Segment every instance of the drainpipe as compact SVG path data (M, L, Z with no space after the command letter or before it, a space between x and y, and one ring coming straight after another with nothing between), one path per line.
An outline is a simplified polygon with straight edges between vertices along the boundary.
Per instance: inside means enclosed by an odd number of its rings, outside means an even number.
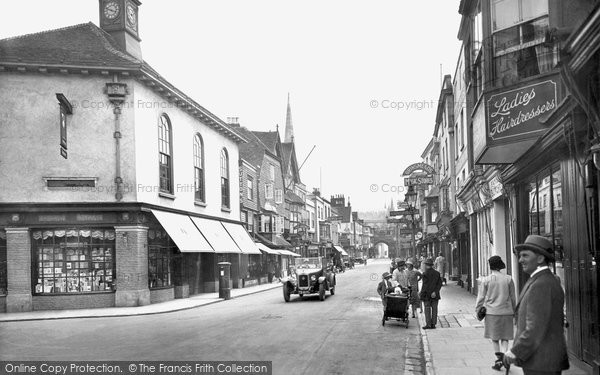
M107 83L105 91L113 107L114 121L114 131L113 136L115 139L115 177L114 181L116 186L115 200L121 201L123 197L123 180L121 176L121 169L120 140L122 136L120 125L120 116L122 112L122 105L125 100L125 98L128 93L126 83L118 83L118 75L113 75L113 82Z

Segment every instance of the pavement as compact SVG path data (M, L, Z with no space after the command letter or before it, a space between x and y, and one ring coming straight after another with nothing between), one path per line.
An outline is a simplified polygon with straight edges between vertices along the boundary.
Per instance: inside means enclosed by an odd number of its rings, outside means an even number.
M495 358L491 341L483 337L484 331L483 323L477 320L474 311L476 296L452 282L446 286L442 286L441 298L438 308L438 322L436 330L421 330L425 350L426 370L428 375L471 375L506 374L504 367L501 371L496 371L491 368ZM592 373L571 359L571 368L562 374L566 375L586 375ZM524 372L520 367L512 366L508 374L520 375ZM420 313L419 318L421 327L425 325L424 314ZM509 346L513 345L511 340Z
M202 306L225 301L225 299L219 297L219 292L213 293L205 293L182 299L177 299L169 301L142 306L130 307L119 307L87 309L50 310L0 314L0 322L64 319L83 318L122 317L126 316L158 314L178 311L196 308ZM230 295L232 299L281 287L281 283L277 280L276 282L238 289L231 289Z

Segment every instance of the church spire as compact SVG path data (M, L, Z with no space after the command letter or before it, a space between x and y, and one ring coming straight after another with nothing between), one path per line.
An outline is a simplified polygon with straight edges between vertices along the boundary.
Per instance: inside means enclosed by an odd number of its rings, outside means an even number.
M285 143L289 143L294 141L294 135L292 119L290 101L290 96L288 92L288 94L287 111L286 116L285 135L284 140Z

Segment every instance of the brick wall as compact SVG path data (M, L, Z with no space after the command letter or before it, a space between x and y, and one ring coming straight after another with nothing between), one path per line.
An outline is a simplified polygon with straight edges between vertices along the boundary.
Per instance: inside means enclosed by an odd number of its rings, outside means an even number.
M75 309L98 308L115 307L115 293L90 293L90 294L39 296L33 296L33 310L52 310Z
M115 245L116 253L116 263L117 289L115 297L115 306L139 306L151 303L150 294L148 288L148 247L147 238L148 228L140 226L125 226L121 227L115 227L116 233Z
M7 240L7 283L6 312L20 312L32 310L31 279L31 245L30 236L28 228L6 228Z
M173 300L175 297L174 288L166 288L164 289L160 289L150 290L150 303L155 304L153 303L158 303Z

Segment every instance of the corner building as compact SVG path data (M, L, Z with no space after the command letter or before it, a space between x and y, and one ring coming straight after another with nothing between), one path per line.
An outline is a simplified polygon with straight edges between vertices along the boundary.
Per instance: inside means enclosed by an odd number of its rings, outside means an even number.
M0 311L13 312L41 310L143 305L218 290L217 262L232 262L232 279L239 279L237 271L241 254L261 254L240 223L238 147L246 140L220 119L172 85L142 59L137 17L140 4L137 0L100 0L100 27L90 23L0 40L0 98L4 104L1 110L0 147Z

